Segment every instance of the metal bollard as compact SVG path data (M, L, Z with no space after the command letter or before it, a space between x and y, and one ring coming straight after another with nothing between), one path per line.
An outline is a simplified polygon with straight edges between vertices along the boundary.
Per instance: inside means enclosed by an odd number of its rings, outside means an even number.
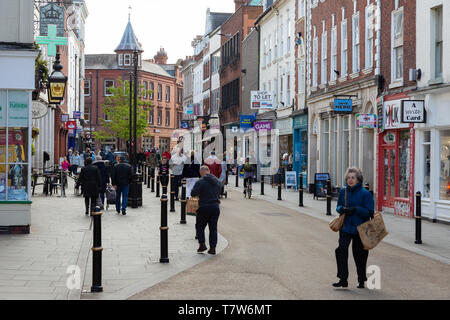
M150 174L150 169L151 171L150 167L147 167L146 171L147 175L147 189L151 188L150 187L150 181L152 178Z
M160 263L167 263L169 262L168 253L168 229L169 229L167 225L167 205L168 199L166 194L163 194L161 198L161 215L160 240L161 250L160 259Z
M303 201L303 174L300 173L299 176L299 206L302 207L304 206Z
M327 194L326 198L327 202L327 210L326 215L331 215L331 202L332 198L331 191L331 181L329 178L327 181Z
M237 166L236 173L236 177L235 186L238 187L239 187L239 170Z
M172 175L170 175L170 212L175 212L175 199L174 176Z
M155 169L151 169L151 191L152 193L155 192Z
M160 176L159 173L156 177L156 197L160 197Z
M416 217L415 215L416 223L416 231L415 229L416 237L415 244L422 244L421 235L421 220L422 222L421 215L421 193L419 190L416 194Z
M167 179L167 175L161 175L160 180L162 191L162 195L168 195L168 190L167 192L168 187L167 183L166 185Z
M229 169L227 164L226 167L226 178L225 182L226 180L225 184L228 185L229 179Z
M186 224L186 200L186 179L183 179L182 182L182 186L181 201L180 199L181 205L181 217L180 224Z
M264 195L264 175L261 175L261 195Z
M98 211L100 211L97 206L96 211L92 213L93 219L93 245L92 249L93 255L93 264L92 281L91 292L103 292L102 283L102 252L103 250L101 242L101 217L103 213Z
M282 199L281 195L282 191L281 175L282 174L278 173L278 198L277 200L281 201Z
M61 197L64 198L66 197L65 192L65 174L61 169L61 175L60 179L61 185Z

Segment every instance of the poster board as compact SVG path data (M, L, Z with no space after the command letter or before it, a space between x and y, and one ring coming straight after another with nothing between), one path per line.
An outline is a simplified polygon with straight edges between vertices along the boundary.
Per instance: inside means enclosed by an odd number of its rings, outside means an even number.
M286 188L293 187L291 188L296 188L297 184L297 176L296 171L286 171L285 175L286 187Z
M317 173L315 174L314 193L314 197L317 198L322 197L326 197L327 193L327 180L331 178L329 173Z
M200 178L186 178L186 197L189 198L191 197L191 192L195 184L199 179Z

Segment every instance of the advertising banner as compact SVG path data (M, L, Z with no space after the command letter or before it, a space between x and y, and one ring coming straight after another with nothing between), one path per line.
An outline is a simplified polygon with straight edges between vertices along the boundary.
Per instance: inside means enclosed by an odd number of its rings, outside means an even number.
M356 126L358 128L376 129L377 127L377 115L375 114L357 114L356 121L357 121Z
M272 91L251 91L251 104L250 108L253 109L273 109L274 107L274 95Z

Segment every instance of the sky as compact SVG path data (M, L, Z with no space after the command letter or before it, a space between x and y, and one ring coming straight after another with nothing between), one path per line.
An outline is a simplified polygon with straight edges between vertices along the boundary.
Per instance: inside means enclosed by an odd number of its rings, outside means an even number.
M234 12L234 0L85 0L89 13L85 27L86 33L85 54L112 54L120 42L128 21L129 6L131 6L131 22L135 33L144 50L143 58L148 59L152 58L162 46L168 54L168 63L175 63L178 59L193 55L193 50L191 43L195 36L204 34L207 8L209 7L212 12Z

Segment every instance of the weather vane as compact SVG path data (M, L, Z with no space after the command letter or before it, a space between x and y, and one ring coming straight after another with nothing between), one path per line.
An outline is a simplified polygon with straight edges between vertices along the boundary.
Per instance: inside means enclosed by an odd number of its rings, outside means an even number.
M128 10L129 8L129 20L130 22L131 12L132 8L130 4Z

